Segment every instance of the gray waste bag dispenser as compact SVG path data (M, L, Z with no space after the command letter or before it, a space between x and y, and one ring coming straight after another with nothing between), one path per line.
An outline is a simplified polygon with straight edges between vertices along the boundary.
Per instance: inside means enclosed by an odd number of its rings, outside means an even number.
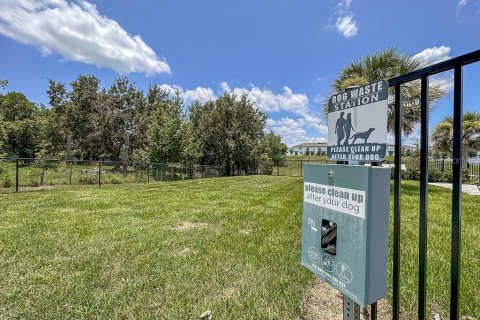
M387 269L390 190L390 169L379 167L334 165L305 164L304 169L304 196L302 226L302 265L311 271L318 277L328 283L361 306L365 306L385 297Z

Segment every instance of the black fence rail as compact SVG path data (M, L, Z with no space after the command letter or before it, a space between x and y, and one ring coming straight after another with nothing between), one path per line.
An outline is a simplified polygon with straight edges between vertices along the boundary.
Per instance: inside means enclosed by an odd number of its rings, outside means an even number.
M401 205L401 197L402 193L401 184L401 157L402 135L401 126L402 120L403 98L402 89L405 84L414 81L420 82L421 92L420 102L421 106L420 147L420 185L419 228L418 232L419 238L418 254L419 258L418 269L419 269L417 298L418 304L418 319L427 319L427 295L428 235L428 201L429 159L428 155L429 143L429 115L428 111L429 103L429 77L442 72L453 70L453 145L452 184L451 221L450 298L450 309L449 315L451 320L459 319L460 313L460 266L461 258L462 186L463 162L462 137L463 107L463 72L464 66L480 61L480 49L473 52L429 66L424 68L389 80L389 85L395 92L394 107L395 149L393 237L393 256L392 297L393 319L398 320L400 316L401 302L400 281L401 239L400 235L402 210Z
M2 158L0 162L0 193L9 193L27 191L33 191L58 188L67 186L80 187L99 187L106 185L133 183L147 183L155 181L166 181L190 179L199 179L217 177L221 174L218 166L156 163L121 162L105 161L64 160L52 159L28 159L24 158L10 159Z

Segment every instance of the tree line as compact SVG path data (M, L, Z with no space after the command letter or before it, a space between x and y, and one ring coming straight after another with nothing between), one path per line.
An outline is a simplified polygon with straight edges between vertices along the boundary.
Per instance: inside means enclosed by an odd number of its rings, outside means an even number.
M22 92L8 92L0 95L0 155L6 157L35 158L50 158L171 163L218 165L222 167L226 175L232 174L234 169L248 171L256 167L260 158L270 161L276 165L282 162L287 150L280 137L273 132L265 133L267 115L253 104L246 95L238 96L227 92L215 100L204 103L197 101L187 105L178 92L171 92L156 84L151 85L146 92L138 88L125 76L117 77L109 87L101 88L99 79L91 75L80 75L68 87L65 83L49 80L48 91L49 107L31 102ZM8 81L2 80L0 88L5 89Z

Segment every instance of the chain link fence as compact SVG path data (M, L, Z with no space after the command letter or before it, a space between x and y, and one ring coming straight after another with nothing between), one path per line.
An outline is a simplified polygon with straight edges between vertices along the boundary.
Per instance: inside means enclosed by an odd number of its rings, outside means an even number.
M130 183L148 183L158 181L170 181L192 179L200 179L227 176L225 169L217 165L188 165L178 164L98 161L46 159L8 158L0 158L0 193L9 193L52 189L70 186L75 188L88 187L100 187L104 185L110 185ZM239 170L234 167L230 170L230 175L267 175L303 177L303 165L307 163L330 164L335 164L336 161L321 159L304 160L296 159L286 159L276 166L271 160L267 161L258 160L248 169ZM448 173L452 171L452 161L429 161L429 170L432 174L440 172ZM465 176L467 182L477 182L480 174L480 164L474 163L466 165ZM407 162L402 164L402 171L413 173L418 173L419 168L417 162ZM393 165L388 161L384 161L383 165L388 166ZM419 180L411 177L405 177L405 179Z
M100 187L104 185L110 185L130 183L148 183L158 181L169 181L189 179L199 179L219 177L220 171L218 166L202 165L191 165L156 163L121 162L109 161L60 160L55 159L1 158L0 163L0 193L9 193L52 189L66 187Z

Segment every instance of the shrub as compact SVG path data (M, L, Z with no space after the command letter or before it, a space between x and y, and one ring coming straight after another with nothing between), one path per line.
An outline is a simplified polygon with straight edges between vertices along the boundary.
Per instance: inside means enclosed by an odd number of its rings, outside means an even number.
M429 170L428 177L428 181L430 182L453 183L453 172L450 170L443 170L445 171L437 170ZM420 180L420 170L416 168L409 168L409 169L401 171L401 176L402 180ZM462 169L462 182L468 181L469 177L469 169ZM391 174L392 179L394 179L394 170L392 167Z
M452 172L450 171L430 170L429 172L429 176L428 178L429 182L438 182L451 183L453 180Z
M260 161L260 174L267 175L272 175L273 171L273 167L274 165L273 160L266 155L264 154L262 154Z
M120 184L124 181L118 176L116 175L107 174L109 175L102 175L102 182L106 184Z
M418 169L414 168L409 168L409 169L401 171L401 176L402 180L419 180L420 178L420 172Z
M40 186L40 182L36 180L32 179L27 185L29 187L38 187Z
M2 183L2 187L7 188L8 188L12 187L12 183L10 179L7 177Z
M82 175L79 179L79 183L82 184L88 185L91 184L97 184L98 182L98 177L95 175Z

